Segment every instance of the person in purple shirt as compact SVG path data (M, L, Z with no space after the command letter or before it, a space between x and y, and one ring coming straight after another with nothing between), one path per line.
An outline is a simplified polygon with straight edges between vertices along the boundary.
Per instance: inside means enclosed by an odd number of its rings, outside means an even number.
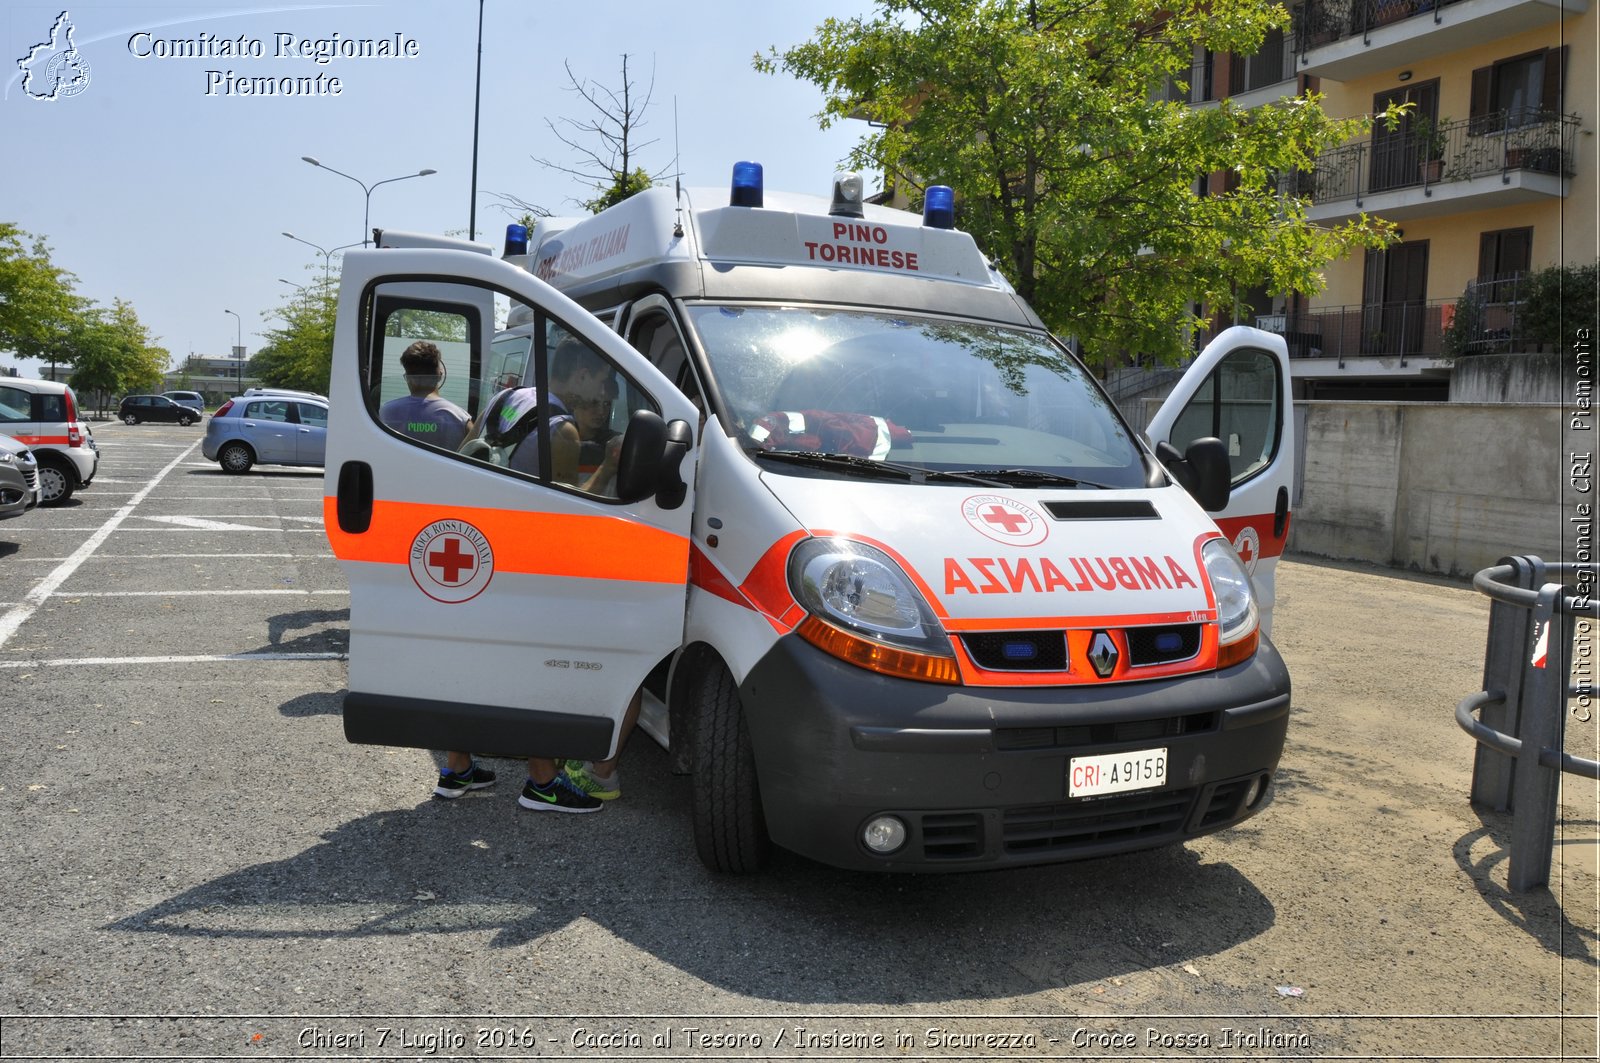
M441 353L436 345L428 341L420 340L411 344L400 356L409 394L386 402L379 410L379 421L399 432L422 442L448 450L457 450L471 428L471 418L460 407L439 395L438 389L443 383L446 371Z

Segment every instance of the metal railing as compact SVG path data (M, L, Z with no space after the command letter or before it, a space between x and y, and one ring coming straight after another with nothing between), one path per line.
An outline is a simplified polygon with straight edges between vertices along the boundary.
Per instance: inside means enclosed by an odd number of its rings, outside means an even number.
M1526 272L1513 273L1469 282L1454 310L1448 313L1447 332L1457 335L1453 353L1464 355L1509 353L1524 350L1522 305L1526 294Z
M1353 199L1359 209L1368 195L1408 188L1421 188L1430 197L1435 186L1498 174L1509 185L1511 172L1520 171L1575 177L1575 141L1581 122L1578 115L1560 115L1549 112L1498 112L1463 120L1434 122L1419 119L1408 121L1408 127L1395 132L1377 128L1369 138L1320 154L1312 170L1296 172L1285 177L1284 192L1308 197L1317 204Z
M1304 54L1314 48L1352 37L1361 37L1366 40L1372 29L1423 14L1437 15L1438 10L1458 0L1308 0L1293 9L1296 49L1305 63Z
M1510 557L1475 574L1473 586L1492 600L1485 656L1483 689L1459 701L1454 714L1459 725L1478 742L1470 790L1473 803L1512 813L1508 886L1516 893L1549 884L1561 772L1600 780L1600 762L1571 756L1564 751L1564 726L1571 698L1587 706L1598 693L1595 682L1572 682L1571 668L1578 617L1596 617L1595 564L1547 564L1533 555ZM1546 582L1550 575L1569 575L1580 590L1560 582Z
M1326 307L1258 317L1258 326L1285 336L1291 358L1335 358L1342 368L1346 357L1396 356L1403 367L1411 357L1437 357L1443 352L1443 333L1455 305L1454 300L1431 300Z

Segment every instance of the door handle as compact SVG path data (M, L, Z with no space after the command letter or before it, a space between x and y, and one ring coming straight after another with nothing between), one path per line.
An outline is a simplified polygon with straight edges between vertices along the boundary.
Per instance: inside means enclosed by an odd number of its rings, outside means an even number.
M1284 536L1289 514L1289 493L1286 486L1280 486L1277 493L1274 515L1273 533L1275 538L1280 538Z
M373 506L373 482L371 466L366 462L350 461L340 465L336 502L337 520L340 530L349 534L362 534L370 528Z

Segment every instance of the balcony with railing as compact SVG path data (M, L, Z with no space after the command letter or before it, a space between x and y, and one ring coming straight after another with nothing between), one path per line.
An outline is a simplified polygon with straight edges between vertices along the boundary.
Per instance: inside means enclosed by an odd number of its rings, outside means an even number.
M1391 363L1391 370L1417 369L1413 361L1438 359L1443 351L1443 337L1455 305L1453 299L1337 306L1258 316L1256 326L1284 336L1292 359L1322 359L1341 369L1350 359L1383 359Z
M1586 0L1306 0L1294 8L1295 39L1301 72L1342 82L1497 40L1583 13L1587 8Z
M1291 175L1284 191L1311 198L1307 215L1312 221L1327 222L1365 212L1396 220L1533 202L1567 195L1569 178L1575 175L1580 117L1542 112L1501 112L1455 121L1408 120L1402 129L1389 131L1380 124L1367 139L1321 154L1312 170Z

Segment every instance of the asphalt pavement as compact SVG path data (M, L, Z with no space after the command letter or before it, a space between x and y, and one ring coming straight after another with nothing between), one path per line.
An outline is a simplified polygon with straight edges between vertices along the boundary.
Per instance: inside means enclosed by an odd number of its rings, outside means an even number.
M624 797L595 816L550 816L519 810L520 763L495 759L500 785L455 802L432 801L433 753L347 745L339 722L348 648L347 586L322 534L322 472L264 468L230 477L199 454L200 427L98 425L100 476L66 505L0 524L0 851L5 857L0 947L0 1057L54 1059L574 1058L1013 1059L1459 1057L1464 1052L1551 1060L1594 1048L1597 953L1591 817L1572 808L1562 889L1527 898L1504 891L1505 819L1475 815L1464 802L1471 747L1449 719L1456 700L1476 687L1487 605L1463 585L1295 560L1283 566L1279 641L1296 679L1296 712L1278 801L1243 828L1175 848L1073 865L969 875L888 877L844 873L780 854L766 874L735 879L706 871L693 855L689 784L643 734L623 755ZM1415 658L1406 647L1320 654L1319 632L1360 629L1348 619L1321 619L1325 587L1379 594L1405 587L1382 612L1384 629L1412 627L1440 656L1439 672L1397 694L1381 684ZM1439 767L1427 778L1375 780L1372 765L1418 763L1424 756L1369 732L1383 712L1408 716L1400 735ZM1425 813L1427 827L1362 834L1363 824Z

